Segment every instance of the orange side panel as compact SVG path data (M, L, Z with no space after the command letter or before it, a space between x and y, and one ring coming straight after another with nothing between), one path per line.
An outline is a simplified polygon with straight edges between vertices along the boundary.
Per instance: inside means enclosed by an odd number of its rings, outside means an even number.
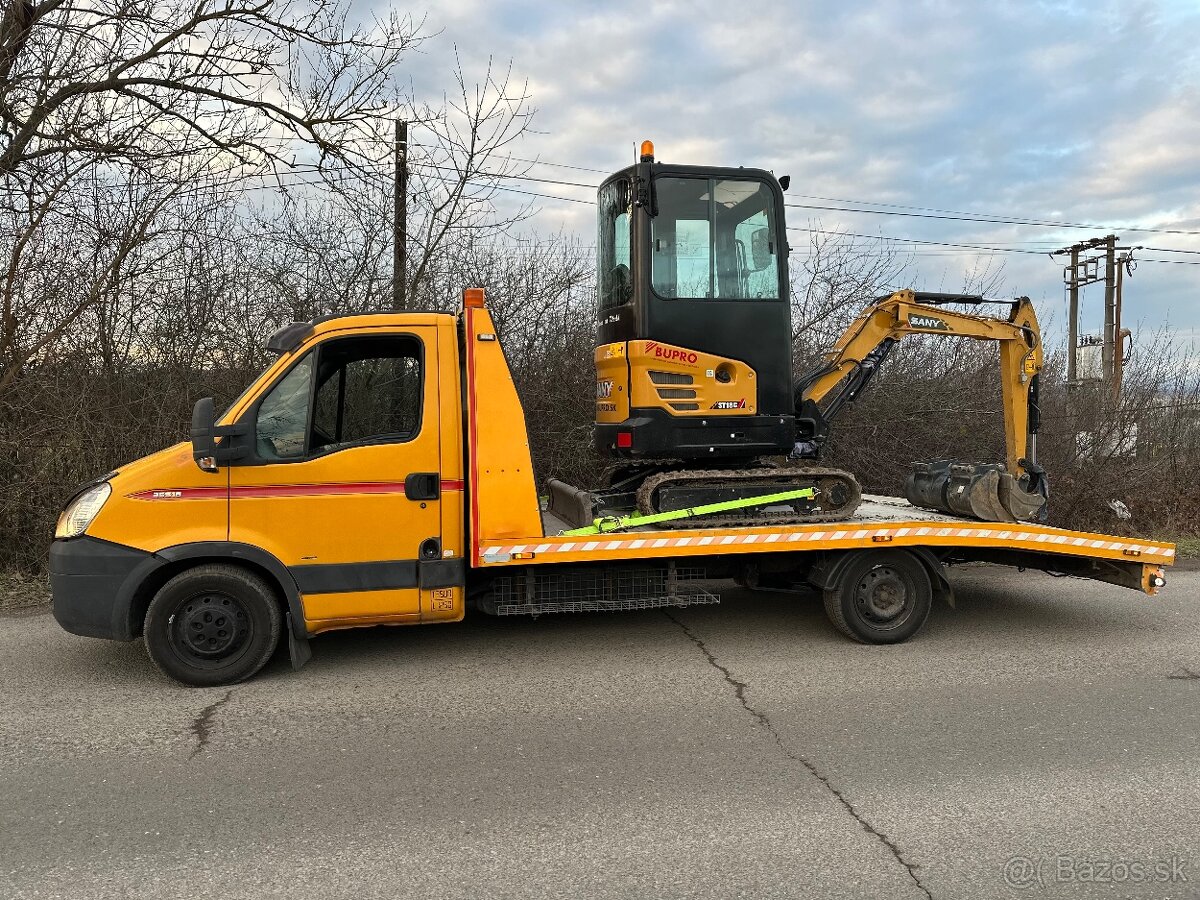
M417 621L419 616L416 599L411 589L327 593L305 593L302 599L306 623L312 631L320 630L323 622L337 621L381 622L395 619Z
M619 424L629 418L629 371L626 356L626 345L623 341L597 347L594 352L594 361L596 373L596 405L595 420L602 423Z
M630 405L635 408L659 408L674 416L692 417L739 416L757 414L757 384L755 371L743 362L651 340L628 341L628 361Z
M467 378L469 491L472 558L477 562L480 541L541 537L542 527L523 409L490 314L485 308L469 307L464 310L465 324L464 332Z
M195 542L224 541L228 539L228 499L229 469L225 468L216 473L203 472L195 463L190 443L181 443L120 467L119 474L111 480L113 494L87 531L90 536L154 553L173 545Z

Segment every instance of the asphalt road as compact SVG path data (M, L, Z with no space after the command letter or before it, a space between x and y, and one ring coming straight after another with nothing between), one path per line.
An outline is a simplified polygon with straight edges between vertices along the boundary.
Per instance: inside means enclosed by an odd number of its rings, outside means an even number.
M833 632L816 600L724 590L722 605L676 611L475 621L453 626L335 633L316 640L314 660L298 674L278 658L254 681L229 689L184 690L156 674L139 643L122 645L69 636L44 612L0 617L0 898L169 898L798 897L950 898L1057 897L1200 897L1200 572L1176 572L1160 599L1094 583L981 567L955 572L959 606L936 608L922 636L891 649L853 645Z

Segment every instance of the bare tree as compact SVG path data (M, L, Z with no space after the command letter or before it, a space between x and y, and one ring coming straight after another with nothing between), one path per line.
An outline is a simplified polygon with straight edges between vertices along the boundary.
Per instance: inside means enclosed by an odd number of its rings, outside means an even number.
M153 236L168 205L202 195L227 202L248 174L277 173L294 164L297 153L310 152L318 169L369 165L370 154L360 149L381 112L399 102L392 74L401 57L421 40L418 23L393 15L365 26L352 26L341 0L317 0L303 5L269 0L44 0L8 5L0 23L0 172L5 188L0 224L10 237L0 254L0 396L29 361L51 349L87 311L95 309L105 342L114 323L114 286L128 277L129 255Z
M512 147L526 134L536 110L531 106L527 83L516 83L510 66L499 74L490 58L481 79L471 87L460 61L455 70L457 96L444 99L441 108L422 107L413 111L413 116L424 123L420 133L426 138L415 145L413 193L419 215L410 231L413 253L407 296L420 296L426 291L430 270L449 243L471 233L486 239L509 231L533 212L532 204L521 204L508 215L498 215L497 198L506 183L525 175L531 166L512 160Z
M219 149L226 166L289 165L297 142L314 147L320 156L346 157L354 151L354 136L393 101L392 72L402 56L420 41L419 23L394 15L363 28L348 24L348 7L337 0L311 0L305 4L261 0L45 0L9 3L0 24L0 174L13 174L56 158L118 159L138 164Z

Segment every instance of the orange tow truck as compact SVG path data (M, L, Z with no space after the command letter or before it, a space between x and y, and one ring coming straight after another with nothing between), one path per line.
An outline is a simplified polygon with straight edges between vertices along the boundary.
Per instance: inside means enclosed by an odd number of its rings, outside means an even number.
M63 510L50 551L54 612L62 627L76 634L127 641L143 635L151 658L162 671L188 685L222 685L249 678L267 662L283 638L297 668L310 657L310 639L327 630L360 626L458 622L469 610L500 615L645 608L715 602L708 581L732 577L749 586L803 585L820 591L834 626L859 642L896 643L918 632L935 598L952 598L944 567L955 562L984 561L1096 579L1155 594L1176 551L1171 544L1066 530L1028 522L983 522L918 508L901 499L867 496L847 520L736 527L679 521L580 530L540 507L523 410L482 289L467 289L460 314L408 313L332 317L283 327L268 344L279 358L218 418L209 399L196 404L191 438L86 484Z

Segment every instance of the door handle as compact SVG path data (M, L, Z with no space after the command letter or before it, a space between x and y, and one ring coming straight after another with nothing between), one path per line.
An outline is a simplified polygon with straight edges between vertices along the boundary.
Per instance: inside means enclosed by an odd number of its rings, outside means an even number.
M417 501L436 500L440 498L440 473L412 473L405 477L405 495L407 499Z

